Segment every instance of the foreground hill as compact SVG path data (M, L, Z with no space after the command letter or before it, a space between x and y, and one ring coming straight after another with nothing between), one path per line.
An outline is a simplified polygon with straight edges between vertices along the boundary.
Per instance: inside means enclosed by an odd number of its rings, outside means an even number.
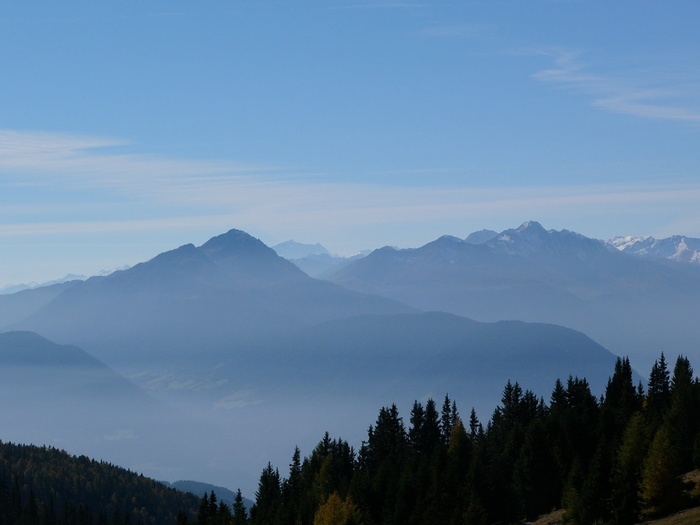
M383 248L347 266L332 277L332 281L359 292L379 294L425 310L442 310L482 321L509 319L560 324L582 331L619 355L631 355L647 370L660 349L688 348L688 342L700 339L700 326L694 319L700 308L700 274L622 253L606 243L567 231L546 230L536 222L528 222L516 229L507 230L480 243L451 237L443 237L416 249Z
M76 457L58 449L0 442L0 482L4 488L0 493L0 522L7 523L49 524L58 522L66 525L94 523L160 525L173 525L180 511L193 520L200 500L192 495L181 492L122 468L103 462L92 460L84 456Z

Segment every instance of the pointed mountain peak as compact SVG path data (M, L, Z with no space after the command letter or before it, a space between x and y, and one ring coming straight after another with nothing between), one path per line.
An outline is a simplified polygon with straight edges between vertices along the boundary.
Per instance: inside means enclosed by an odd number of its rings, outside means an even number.
M548 232L541 226L541 224L535 221L526 221L519 227L515 231L519 233L525 232L532 233L537 233L539 234Z
M525 244L529 245L534 244L541 244L545 242L549 234L537 221L527 221L515 229L509 229L502 232L491 242L512 244L514 243Z
M263 243L259 239L255 238L243 231L235 229L232 229L225 233L214 237L210 239L200 247L200 250L212 258L226 257L245 254L271 252L276 255L274 251Z
M240 230L232 229L226 233L212 238L199 248L200 252L207 256L222 272L241 281L251 278L266 280L275 280L306 275L292 263L281 257L271 248L258 239Z

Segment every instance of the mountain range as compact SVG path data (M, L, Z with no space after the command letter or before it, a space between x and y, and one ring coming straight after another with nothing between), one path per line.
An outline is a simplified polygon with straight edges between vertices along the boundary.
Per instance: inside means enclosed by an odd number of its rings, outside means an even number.
M508 379L547 398L556 378L585 374L597 395L601 394L618 355L630 355L633 365L647 367L663 349L671 360L674 353L692 353L698 330L693 320L700 304L700 282L693 265L671 265L626 253L609 244L567 231L546 230L535 221L498 233L486 229L463 239L445 236L417 249L384 248L345 263L329 277L333 282L312 278L259 240L233 229L198 246L184 245L131 268L105 275L0 296L0 328L16 332L4 336L24 358L51 361L51 352L32 354L19 344L23 340L76 356L76 345L129 379L119 378L144 399L143 410L127 409L115 395L103 401L93 399L102 409L95 429L89 424L97 408L67 422L90 443L90 454L149 469L151 476L167 479L162 470L178 465L169 479L198 478L224 486L253 489L256 475L268 460L284 465L293 451L281 449L291 441L310 446L327 429L359 443L364 437L355 432L371 422L378 406L449 394L467 412L474 405L484 419L497 403ZM63 443L78 442L74 434L56 432L30 417L23 419L35 442L42 435L56 435ZM31 373L24 368L5 376L7 395ZM143 453L131 462L123 460L137 438ZM44 382L47 390L64 388L54 379ZM121 440L131 447L113 448ZM246 454L230 454L231 447Z
M607 243L565 230L546 230L538 223L530 221L517 228L506 230L479 243L446 235L417 249L382 248L347 266L328 278L334 282L357 292L378 294L424 310L440 310L482 321L509 319L557 324L583 331L618 355L628 355L647 370L662 350L669 354L699 352L691 344L700 337L700 329L695 321L696 312L700 310L700 274L694 265L672 265L630 254Z
M32 330L58 342L76 344L124 370L137 354L141 360L162 359L170 362L180 357L188 360L193 348L207 348L200 358L205 360L265 336L279 335L287 330L328 320L362 314L408 313L415 310L392 300L351 291L329 282L313 279L258 240L238 230L232 230L198 247L190 244L158 255L151 260L112 274L0 297L0 313L6 314L0 324L3 329ZM129 371L139 371L138 366Z
M658 260L663 260L683 263L700 264L700 239L687 237L679 235L674 236L658 240L651 236L639 237L628 236L622 237L615 237L608 242L622 252L630 253L640 257Z

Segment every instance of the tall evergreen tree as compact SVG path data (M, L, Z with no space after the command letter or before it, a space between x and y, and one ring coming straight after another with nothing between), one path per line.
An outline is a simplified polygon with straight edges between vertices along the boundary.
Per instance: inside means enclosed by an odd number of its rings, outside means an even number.
M641 489L640 493L642 506L641 511L642 517L647 519L659 517L678 509L681 503L684 486L681 480L676 466L678 461L666 428L662 427L656 433L644 462L642 476Z
M646 399L646 409L647 419L651 428L655 430L659 427L663 420L663 416L669 408L671 400L670 377L664 353L662 352L659 359L653 365L649 378Z
M233 515L232 519L233 525L247 525L248 521L247 514L240 488L239 488L236 493L234 500L232 509L233 511Z
M665 424L672 447L677 452L678 470L689 471L693 465L693 451L695 438L700 430L700 423L697 418L689 417L687 415L700 413L700 387L697 381L693 379L693 370L687 357L679 356L676 362L671 383L671 403L665 419Z
M281 493L281 483L278 469L274 469L269 462L261 474L258 485L258 489L255 494L256 499L254 505L251 509L251 520L254 525L275 525L279 522L279 517Z
M642 468L647 452L649 444L649 440L646 421L639 412L632 416L626 429L617 455L615 467L613 474L612 495L613 521L618 525L626 525L638 522L640 514L639 495L642 473Z

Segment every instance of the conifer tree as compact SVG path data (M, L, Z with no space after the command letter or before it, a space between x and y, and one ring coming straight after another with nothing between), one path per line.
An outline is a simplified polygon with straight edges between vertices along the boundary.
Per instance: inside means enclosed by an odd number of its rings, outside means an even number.
M256 525L274 525L278 523L281 494L281 485L279 473L277 469L273 469L272 465L268 463L267 467L262 471L258 485L258 489L255 494L256 497L255 504L251 509L251 521Z
M448 445L451 431L455 421L456 415L456 405L451 403L448 395L446 394L443 402L440 419L440 425L441 437L444 444Z
M640 494L642 507L641 512L643 518L648 519L662 516L676 510L682 501L683 484L679 477L676 458L666 427L661 427L657 432L652 442L643 466L642 480Z
M688 359L683 356L679 356L676 362L671 383L671 403L665 419L665 424L672 447L676 451L679 470L690 470L693 465L693 450L695 438L700 429L698 417L689 417L690 414L700 414L700 398L699 394L700 388L697 382L693 380L693 370Z
M649 444L649 439L645 420L640 413L636 413L632 417L625 431L619 450L613 476L612 504L614 524L623 525L637 522L640 514L639 495L642 473L642 468Z
M663 351L658 359L653 366L649 378L646 399L646 409L647 419L652 429L655 431L662 422L663 416L669 407L671 401L670 380L670 376Z
M239 488L236 493L234 500L232 509L233 511L233 525L246 525L248 522L246 509L243 500L242 494L240 488Z
M470 413L469 424L469 435L473 442L479 433L481 427L482 432L484 428L482 428L474 408L472 408Z

